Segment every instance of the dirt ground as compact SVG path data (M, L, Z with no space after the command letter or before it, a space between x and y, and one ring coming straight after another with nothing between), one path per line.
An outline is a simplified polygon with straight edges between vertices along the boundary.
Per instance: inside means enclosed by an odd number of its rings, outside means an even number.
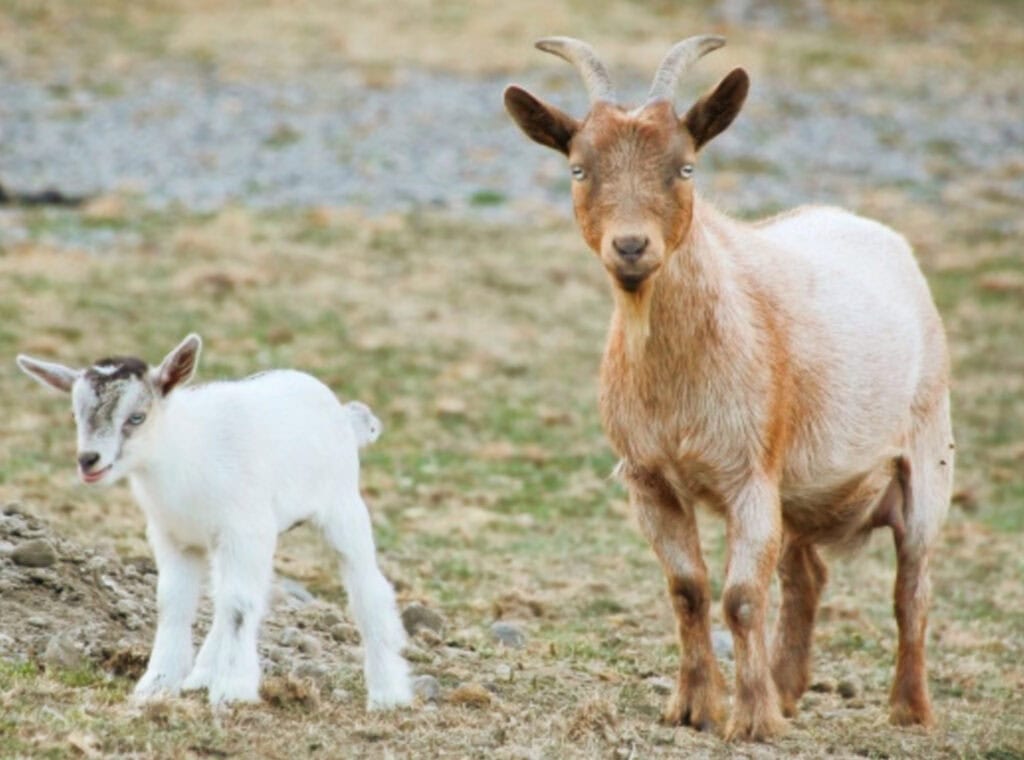
M1019 248L1024 226L1024 92L1015 76L1024 61L1024 19L1017 3L723 2L685 11L661 2L483 4L402 0L383 9L367 3L79 3L0 0L0 183L9 193L53 187L88 196L79 206L0 206L0 364L0 757L935 757L1024 758L1024 261ZM786 736L770 744L738 745L657 722L677 661L672 619L658 565L633 524L596 416L596 373L611 305L606 282L571 224L563 165L509 128L499 108L502 84L519 80L571 108L583 103L571 70L531 49L533 38L560 31L591 39L636 91L671 41L698 30L724 33L730 46L698 73L694 93L737 64L763 85L732 129L710 146L697 187L724 208L748 217L804 201L834 201L894 226L913 242L947 324L954 364L954 416L959 458L955 501L935 562L928 653L937 725L931 732L890 728L885 707L895 648L892 539L880 532L855 556L834 558L815 637L814 682ZM93 490L76 482L68 406L18 373L12 358L21 351L81 364L115 352L157 360L191 329L206 340L199 381L290 365L315 373L345 398L367 401L385 423L384 435L364 455L364 483L384 567L408 616L430 621L412 635L409 654L422 694L416 708L385 716L365 713L359 648L331 553L310 529L285 534L278 549L273 611L263 628L264 702L212 713L198 694L138 707L127 698L147 656L154 620L154 571L141 516L124 486ZM699 526L717 598L724 560L722 524L704 515ZM420 121L434 143L420 142L407 125L445 108L466 115L466 130ZM712 611L717 656L732 675L731 645L717 603ZM424 173L390 154L427 154ZM123 125L162 98L169 109ZM503 622L512 647L495 638L494 623ZM323 95L335 71L343 93Z

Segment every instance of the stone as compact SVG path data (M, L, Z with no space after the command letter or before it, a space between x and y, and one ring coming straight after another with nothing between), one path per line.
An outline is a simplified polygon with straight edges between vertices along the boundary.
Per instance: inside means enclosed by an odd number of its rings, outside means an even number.
M65 631L54 635L49 639L42 657L42 663L49 669L56 669L73 670L81 667L84 662L84 656L69 632Z
M501 681L511 681L513 672L512 667L505 663L497 664L494 669L495 678Z
M32 540L24 541L16 546L11 555L12 560L17 564L22 566L39 568L52 566L57 560L57 554L52 544L44 539L34 539Z
M520 649L524 647L526 643L526 635L522 628L519 624L509 621L497 621L491 625L490 631L492 638L500 644L507 647L515 649Z
M336 641L340 642L355 643L360 640L358 629L354 626L343 622L339 622L329 626L329 631L332 638Z
M323 685L328 680L330 673L327 667L318 663L312 662L303 662L296 665L291 672L294 677L301 679L310 679L319 685Z
M441 694L441 689L439 681L433 675L419 675L412 678L412 689L415 696L421 700L427 702L436 702L440 700Z
M307 634L302 634L297 641L297 647L300 652L313 656L319 656L322 652L322 646L319 640L314 636Z
M733 659L733 640L730 631L723 628L714 628L712 631L712 646L715 656L719 659L725 659L729 660Z
M832 693L836 691L836 682L830 678L821 678L810 685L809 690L820 693Z
M851 677L839 681L836 688L837 692L845 699L852 699L858 696L862 690L860 682L855 677Z
M402 613L402 621L407 633L411 636L416 635L417 631L424 628L433 632L439 636L443 635L444 625L444 620L440 614L420 604L414 603L405 608Z

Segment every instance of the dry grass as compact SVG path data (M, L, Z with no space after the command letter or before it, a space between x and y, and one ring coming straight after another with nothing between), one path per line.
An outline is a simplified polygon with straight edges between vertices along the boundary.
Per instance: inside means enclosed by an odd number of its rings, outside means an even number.
M306 699L294 684L282 683L272 703L211 715L196 697L136 709L124 702L129 682L97 671L40 675L32 665L0 663L0 756L244 756L597 757L718 756L1024 757L1024 552L1024 407L1019 236L988 231L1019 212L1020 198L983 198L966 178L931 203L892 188L855 199L858 208L898 227L917 245L947 321L954 353L960 501L973 511L954 509L935 564L930 679L940 726L933 733L889 728L884 710L896 634L889 603L894 558L887 536L878 535L856 559L834 563L816 639L816 679L828 683L855 677L862 686L851 700L826 690L808 693L787 737L770 746L730 748L715 738L657 725L662 696L648 679L672 674L677 657L658 565L629 522L621 490L607 479L613 460L597 424L595 377L610 303L602 277L567 222L515 229L412 215L368 218L340 210L265 213L232 207L210 216L150 213L126 201L97 213L21 210L34 237L0 253L0 357L26 350L81 363L112 352L137 352L154 361L192 328L207 339L201 379L237 376L275 365L313 371L343 395L370 402L385 422L385 434L366 456L365 483L385 564L404 601L423 601L446 616L451 647L431 650L416 670L436 675L446 691L477 682L489 693L387 716L365 715L360 699ZM478 71L533 63L524 41L556 29L608 40L612 58L649 64L678 27L707 28L695 14L667 24L668 3L602 3L600 16L583 3L508 4L478 16L475 5L404 2L370 13L325 2L303 3L302 23L290 3L203 4L210 11L181 12L188 4L30 3L1 0L0 39L15 40L7 59L28 72L45 70L56 38L101 78L154 55L192 57L245 72L353 61L372 77L396 63ZM109 543L124 555L146 553L142 520L124 488L91 491L74 482L72 430L63 401L33 385L6 360L0 367L0 501L20 500L84 542ZM1019 42L1020 26L1006 23L1016 5L987 2L979 11L940 1L916 16L909 5L860 3L844 4L834 44L806 32L749 34L750 57L785 69L776 48L789 41L825 70L874 77L879 69L854 56L857 36L871 31L882 62L900 60L913 77L976 55L982 63ZM278 567L330 600L343 600L329 557L311 533L288 535L278 555ZM47 229L97 225L138 233L139 241L99 256L41 244ZM498 649L485 634L496 613L523 620L529 639L524 650ZM720 580L724 540L719 522L701 519L708 560Z

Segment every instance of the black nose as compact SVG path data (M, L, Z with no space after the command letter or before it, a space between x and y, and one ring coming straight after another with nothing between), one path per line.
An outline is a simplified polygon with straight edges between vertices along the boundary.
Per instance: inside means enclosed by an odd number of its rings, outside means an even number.
M629 263L634 263L642 256L648 245L649 239L645 236L631 235L614 238L612 242L614 248L619 255Z
M100 455L95 452L84 452L78 456L78 462L83 472L87 472L100 460Z

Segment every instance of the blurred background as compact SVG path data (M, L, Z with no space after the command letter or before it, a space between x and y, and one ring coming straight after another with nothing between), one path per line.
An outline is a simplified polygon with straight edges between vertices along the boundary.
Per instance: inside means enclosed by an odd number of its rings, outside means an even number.
M725 752L717 740L656 724L678 658L659 568L631 522L596 415L596 375L611 305L604 277L573 227L565 159L526 141L504 113L500 93L513 81L579 117L587 102L574 68L532 48L536 38L563 33L590 41L609 64L623 102L639 102L668 46L691 33L722 33L729 44L696 64L679 88L680 112L736 65L751 73L752 93L736 122L701 157L697 189L726 211L748 219L808 202L838 204L889 224L913 243L946 321L953 357L958 470L955 503L935 570L930 673L941 727L931 735L889 730L884 715L896 633L890 607L893 560L890 538L879 534L859 557L835 563L816 639L818 682L788 738L761 754L1024 757L1024 668L1024 350L1024 214L1024 6L1018 1L805 0L692 2L601 0L287 2L0 0L0 503L43 519L53 539L147 568L143 521L125 487L91 491L76 482L67 405L15 372L13 356L26 351L81 365L107 354L139 354L154 363L190 329L206 339L200 380L241 376L267 367L294 366L320 376L342 396L371 403L386 431L364 459L364 480L386 569L404 605L419 604L438 615L437 631L414 638L416 671L437 680L436 700L397 721L362 714L358 660L317 605L291 612L309 633L323 636L331 673L318 675L323 700L237 713L213 729L196 699L154 716L122 705L130 681L95 656L66 673L38 665L55 629L69 627L77 638L146 651L154 612L148 590L129 633L100 598L70 607L57 581L33 581L0 552L0 580L10 612L0 615L0 697L10 717L0 721L0 753L288 754L354 746L354 755L623 757ZM286 535L278 555L278 572L327 606L345 603L330 557L312 531ZM723 565L723 527L713 518L700 524L717 594ZM495 639L494 621L517 625L520 647ZM267 653L268 673L289 668L284 645ZM715 608L723 667L729 674L728 640ZM0 551L24 538L9 524Z

